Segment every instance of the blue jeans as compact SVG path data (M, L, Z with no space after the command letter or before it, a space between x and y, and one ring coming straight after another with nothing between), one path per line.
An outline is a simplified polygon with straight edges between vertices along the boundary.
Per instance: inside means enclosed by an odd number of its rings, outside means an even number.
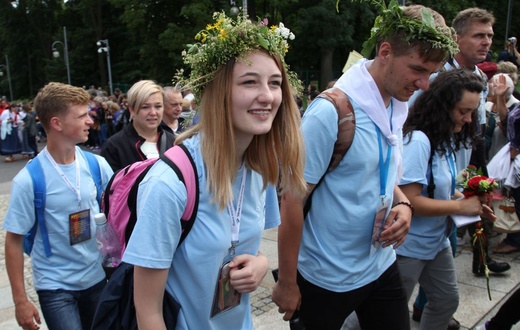
M92 322L96 308L101 292L105 286L106 280L104 280L86 290L74 291L60 289L56 290L41 290L37 291L42 311L46 324L50 330L87 330L91 329Z

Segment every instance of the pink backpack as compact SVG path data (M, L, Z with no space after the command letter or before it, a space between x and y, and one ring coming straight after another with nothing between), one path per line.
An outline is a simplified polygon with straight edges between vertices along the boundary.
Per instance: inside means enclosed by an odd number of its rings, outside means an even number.
M133 163L115 173L107 185L105 191L102 202L102 209L107 218L107 222L114 228L120 241L122 248L122 256L137 220L136 216L137 196L139 184L152 166L157 162L158 158ZM181 219L181 223L183 232L179 244L182 242L189 232L196 218L199 196L198 176L194 162L191 156L185 147L181 144L168 149L160 158L169 165L186 187L188 199L187 204Z

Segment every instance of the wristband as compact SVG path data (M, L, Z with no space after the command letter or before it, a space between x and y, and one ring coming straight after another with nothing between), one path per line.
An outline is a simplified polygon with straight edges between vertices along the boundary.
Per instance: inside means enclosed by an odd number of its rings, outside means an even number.
M415 212L414 208L410 202L402 201L396 203L395 202L394 207L398 205L405 205L409 207L411 211L412 215L412 217L415 213Z

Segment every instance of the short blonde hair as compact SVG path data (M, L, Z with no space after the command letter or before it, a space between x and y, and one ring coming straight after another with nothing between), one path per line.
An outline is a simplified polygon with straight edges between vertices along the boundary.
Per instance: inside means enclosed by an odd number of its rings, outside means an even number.
M34 109L36 109L37 114L43 127L46 131L50 128L50 119L54 117L62 117L66 115L72 105L88 105L90 99L90 95L85 89L57 82L50 82L41 89L34 100Z
M468 8L458 13L452 22L452 26L455 30L457 34L462 36L466 34L471 25L475 22L493 25L495 21L494 15L490 12L484 9L475 7L471 8Z
M137 82L131 87L127 93L127 101L129 109L137 113L138 113L141 106L152 94L161 93L164 99L164 91L162 87L155 82L151 80L142 80Z
M497 73L504 73L509 75L509 76L512 80L515 86L518 82L518 69L514 63L507 61L501 61L497 63L498 70L497 68Z
M191 108L191 100L187 99L183 99L182 104L182 109L183 113L185 111L189 111Z
M111 111L116 112L120 110L120 105L116 102L112 101L108 101L107 104L107 108Z

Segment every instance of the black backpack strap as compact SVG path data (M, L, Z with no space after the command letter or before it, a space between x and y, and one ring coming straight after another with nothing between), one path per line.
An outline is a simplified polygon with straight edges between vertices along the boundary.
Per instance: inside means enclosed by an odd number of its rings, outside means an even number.
M166 152L167 148L167 140L165 131L164 131L159 134L161 134L160 138L159 149L159 154L162 155Z
M430 169L430 173L429 178L427 189L428 195L429 198L434 199L435 183L434 184L433 170L432 163L433 159L433 155L434 151L432 151L428 162L428 168Z

